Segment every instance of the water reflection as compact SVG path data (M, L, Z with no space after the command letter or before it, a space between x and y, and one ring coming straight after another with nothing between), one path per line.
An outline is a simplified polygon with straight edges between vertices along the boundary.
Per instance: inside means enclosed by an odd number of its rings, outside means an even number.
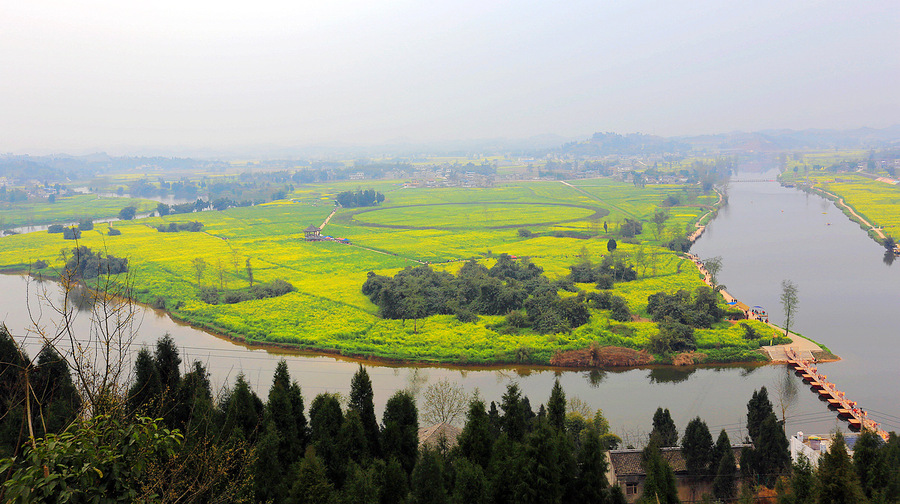
M654 368L649 371L648 376L650 383L658 384L661 383L678 383L686 381L696 370L696 368L689 368L681 367L677 368L671 367L666 367L664 368Z
M890 250L886 250L883 257L883 263L887 265L887 266L891 266L895 260L896 258L895 254Z
M594 369L587 372L586 375L588 382L592 388L597 388L605 380L607 376L607 371L598 369Z
M59 301L59 306L66 302L70 308L73 308L80 312L90 312L94 306L95 300L94 292L82 285L78 285L69 289L67 297L62 295Z

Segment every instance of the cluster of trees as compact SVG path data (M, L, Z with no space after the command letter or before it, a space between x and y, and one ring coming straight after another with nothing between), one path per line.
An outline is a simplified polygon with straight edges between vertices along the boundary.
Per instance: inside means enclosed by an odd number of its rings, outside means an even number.
M86 246L78 246L70 251L63 250L63 258L65 261L65 267L74 277L84 279L96 278L100 275L116 275L128 272L128 262L127 258L120 258L110 255L104 255L100 252L95 252Z
M76 239L80 239L82 232L94 229L94 222L90 219L84 219L76 226L66 226L59 224L53 224L48 226L48 233L52 234L63 233L63 239L71 240Z
M198 198L197 201L171 205L163 203L158 203L156 213L160 216L172 215L177 214L198 212L210 207L210 203L202 199Z
M615 282L625 282L632 281L637 279L637 273L632 266L627 264L624 258L618 255L612 254L604 255L602 262L598 265L594 265L591 261L587 259L580 263L569 267L570 271L569 276L572 282L579 283L596 283L599 289L610 289Z
M216 399L205 367L199 360L184 368L176 345L168 335L136 355L133 381L121 394L109 389L91 415L84 415L66 363L47 350L38 367L31 370L34 418L43 418L34 441L24 434L32 423L23 412L29 392L15 381L23 377L20 351L5 331L0 329L0 404L7 414L0 419L1 469L7 474L2 497L14 501L111 501L176 500L204 502L327 502L423 503L434 502L625 502L620 490L606 487L604 451L618 442L600 412L591 417L568 411L565 394L557 382L548 401L535 412L516 384L510 384L499 405L472 399L456 448L445 441L419 449L419 414L415 397L408 391L398 391L388 400L380 423L375 415L373 384L362 365L352 378L349 397L323 392L307 403L298 383L292 380L285 361L278 362L266 400L257 396L241 373L226 392Z
M702 286L697 288L692 298L691 294L683 289L671 294L660 292L648 296L647 312L651 315L653 321L658 323L660 329L658 334L651 338L650 345L651 352L660 353L679 352L697 349L694 334L694 328L708 328L723 319L725 313L718 305L718 299L715 292L708 287Z
M161 224L156 228L158 232L178 232L180 231L197 232L201 231L203 227L203 223L198 221L191 221L184 223L179 223L171 222L167 225L165 224Z
M530 327L543 333L564 331L584 324L589 320L590 314L580 298L561 298L558 294L559 284L550 282L539 267L527 260L515 260L506 254L501 254L495 265L489 269L473 260L466 263L455 276L445 272L436 272L427 266L409 267L390 277L370 273L361 290L380 308L381 317L395 319L417 319L437 314L453 314L463 321L474 321L478 315L507 315L507 324L514 328Z
M339 193L336 198L336 201L341 207L348 208L375 206L384 201L385 197L382 193L378 192L373 189L365 189L367 190L347 191Z
M282 279L277 279L270 282L253 285L245 289L220 289L213 286L200 286L200 299L209 304L217 304L221 303L232 304L244 301L262 299L276 297L292 292L296 290L294 286L288 282Z

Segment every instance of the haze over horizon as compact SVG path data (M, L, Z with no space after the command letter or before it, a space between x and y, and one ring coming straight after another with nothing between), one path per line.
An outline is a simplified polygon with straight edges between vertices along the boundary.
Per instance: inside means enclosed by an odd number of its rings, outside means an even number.
M124 3L98 0L84 3L50 2L5 4L0 36L0 64L6 76L0 83L0 152L127 151L149 147L228 149L262 145L375 144L403 140L414 143L491 138L526 138L543 134L582 139L597 131L636 132L666 136L709 134L738 130L883 127L900 122L900 36L896 31L900 9L887 0L858 4L824 1L742 3L641 1L624 4L572 1L559 5L541 3L428 2L340 0L326 3L258 2L252 4L160 1Z

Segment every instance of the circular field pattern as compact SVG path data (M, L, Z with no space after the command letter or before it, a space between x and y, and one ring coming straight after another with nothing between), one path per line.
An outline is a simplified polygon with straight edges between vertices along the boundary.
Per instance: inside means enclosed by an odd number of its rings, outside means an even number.
M483 228L495 229L527 226L548 225L600 217L608 214L607 210L575 205L539 203L514 203L499 202L495 203L448 203L428 205L415 205L368 209L354 213L352 217L353 223L357 225L395 228L402 229L460 229Z

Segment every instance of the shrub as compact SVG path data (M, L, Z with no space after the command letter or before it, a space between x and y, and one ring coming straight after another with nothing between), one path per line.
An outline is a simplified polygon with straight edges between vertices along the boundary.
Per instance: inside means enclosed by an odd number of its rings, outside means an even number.
M63 233L65 228L63 225L59 224L53 224L49 226L48 227L48 233L52 234L57 233Z
M46 261L38 259L33 263L32 264L32 268L38 270L47 268L48 265Z
M81 237L81 230L75 227L65 227L63 233L63 238L67 240L78 239Z
M518 236L524 238L529 238L535 235L529 230L524 228L520 228L519 230L518 228Z
M78 224L78 228L81 230L87 231L89 230L93 230L94 226L93 221L90 219L85 219Z
M204 286L200 288L199 296L202 301L208 304L214 305L219 303L219 293L217 288L208 286Z
M110 227L108 230L108 235L111 236L117 236L122 234L120 230L116 228Z

